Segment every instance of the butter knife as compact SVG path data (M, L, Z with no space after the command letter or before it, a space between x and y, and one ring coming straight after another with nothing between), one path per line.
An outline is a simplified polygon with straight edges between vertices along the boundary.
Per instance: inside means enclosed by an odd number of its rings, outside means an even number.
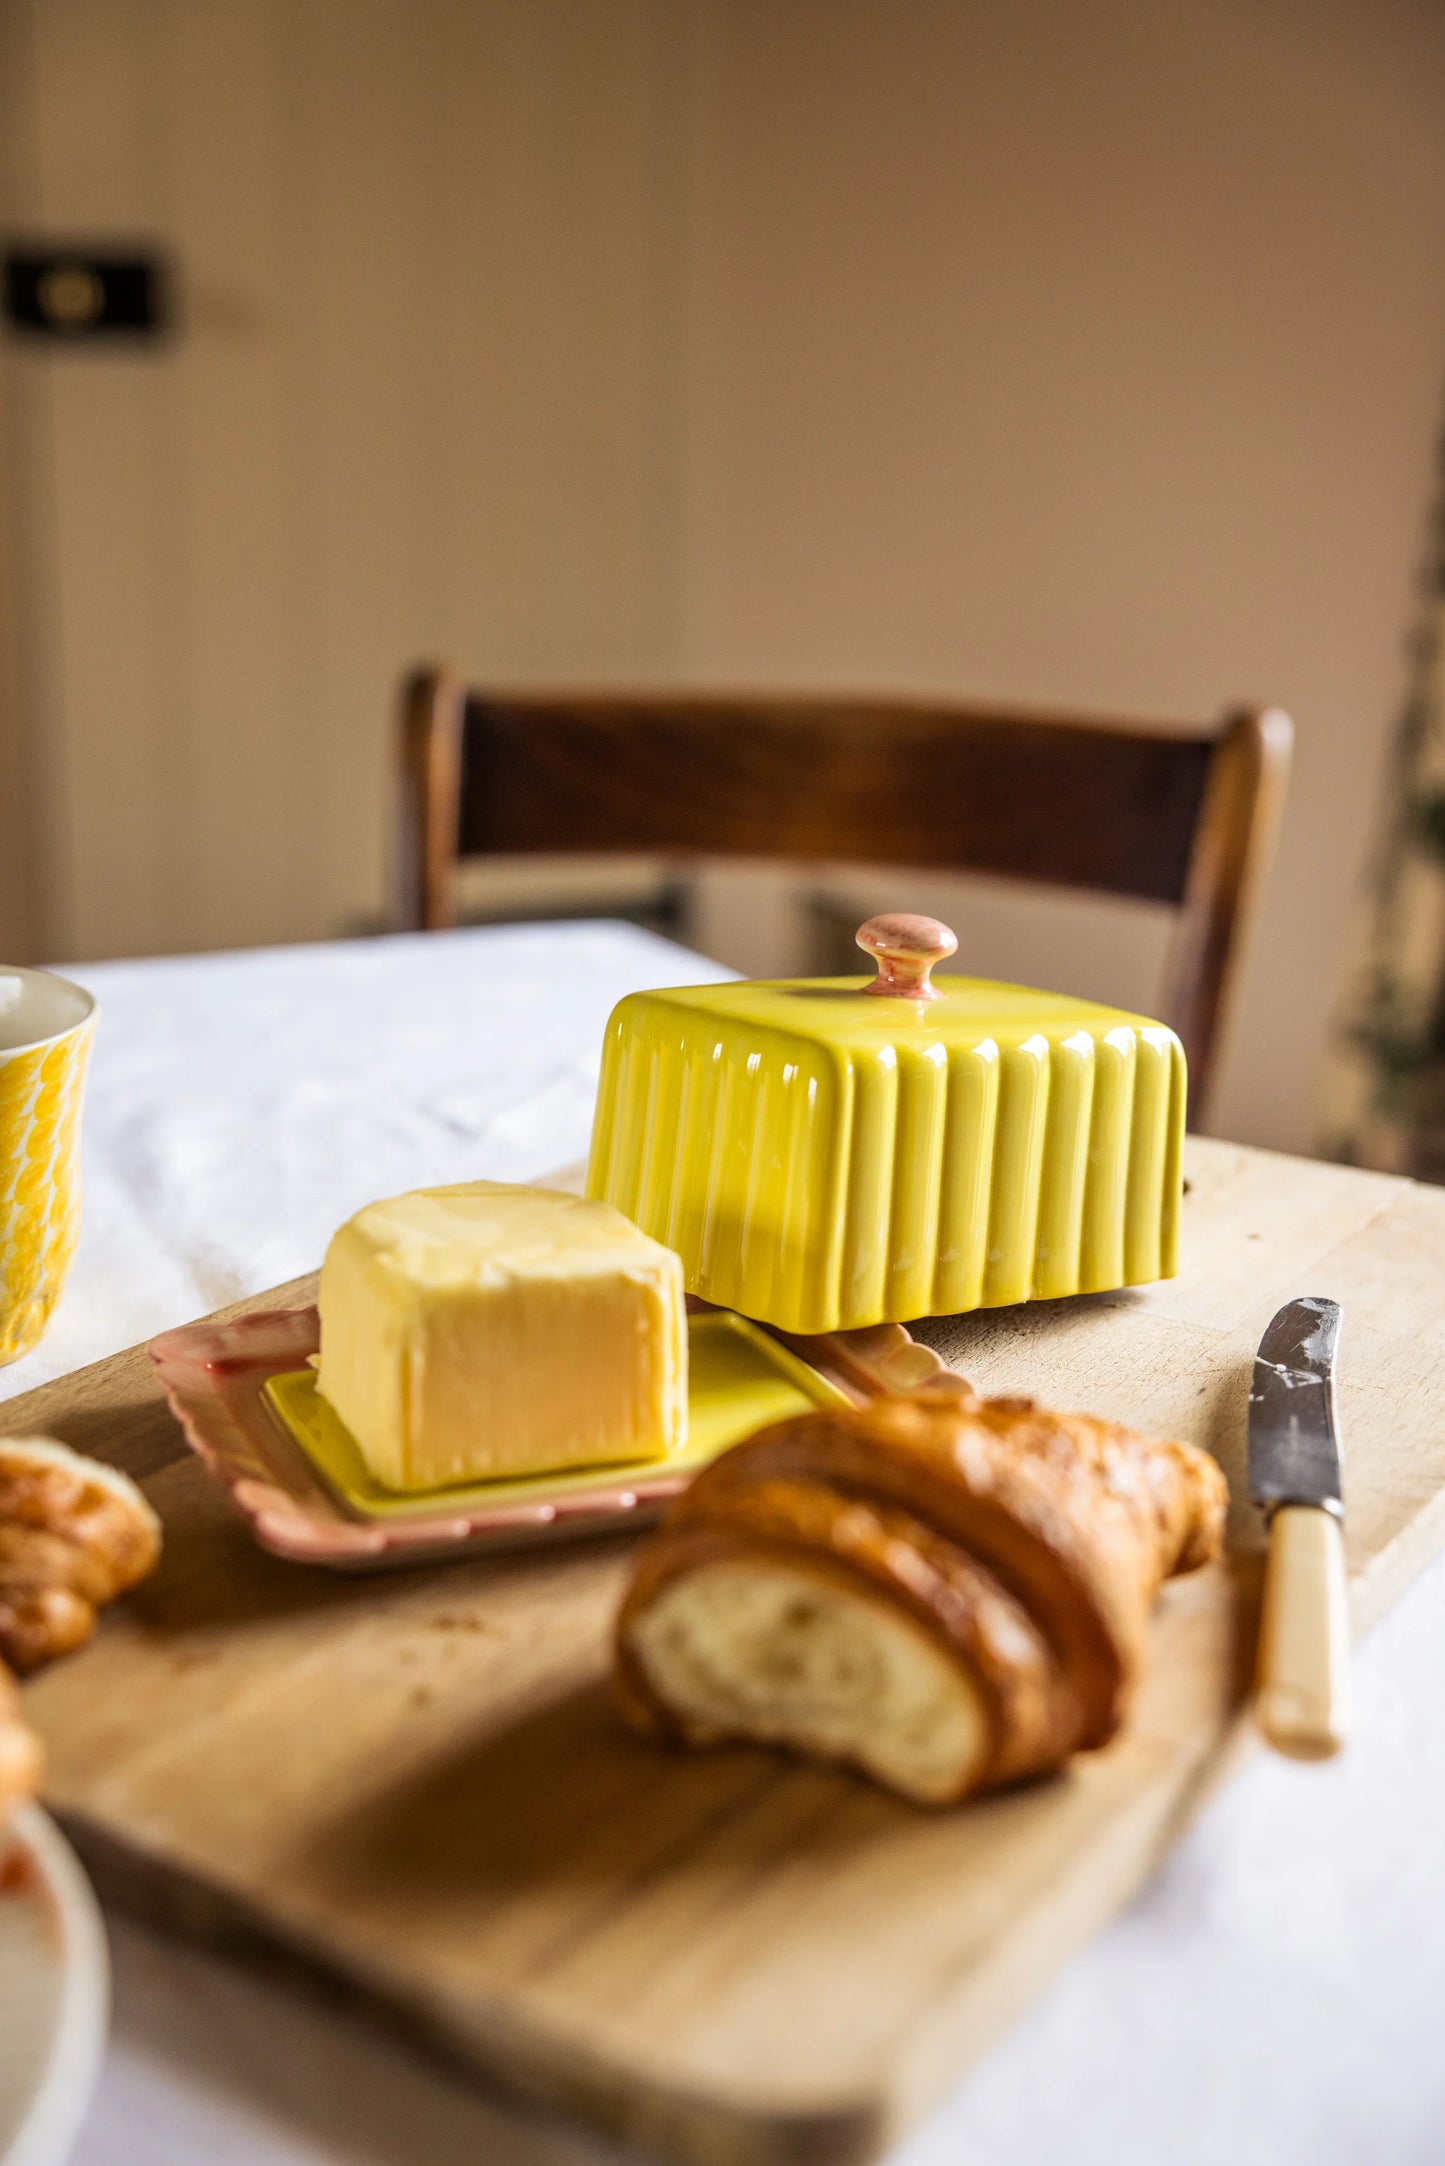
M1306 1761L1328 1757L1341 1749L1348 1728L1349 1638L1340 1458L1334 1397L1334 1367L1341 1313L1337 1302L1311 1296L1288 1303L1274 1316L1258 1349L1249 1404L1249 1479L1252 1498L1268 1518L1269 1540L1257 1659L1256 1718L1263 1735L1280 1752Z

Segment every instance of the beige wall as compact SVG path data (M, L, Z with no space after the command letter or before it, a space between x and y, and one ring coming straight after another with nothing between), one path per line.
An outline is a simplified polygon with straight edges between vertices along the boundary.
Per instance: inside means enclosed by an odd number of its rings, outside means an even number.
M17 670L18 622L15 591L15 568L4 542L8 529L4 493L6 477L0 468L0 955L24 958L37 952L32 914L33 871L28 826L35 795L25 768L26 745L21 726L21 704Z
M943 0L711 0L700 37L689 356L685 658L698 677L909 685L1202 717L1240 696L1276 700L1295 714L1301 738L1289 818L1216 1122L1227 1131L1295 1148L1309 1143L1318 1055L1402 664L1445 376L1445 11L1407 0L1012 0L1000 8ZM1098 970L1091 915L1077 953L1061 930L1055 976Z
M2 0L12 65L0 86L5 223L45 234L154 233L181 268L182 335L158 353L5 351L3 395L27 606L20 654L27 724L48 777L37 946L54 956L322 936L381 908L389 701L404 661L447 652L479 672L644 673L667 666L674 604L681 47L671 0Z
M1200 716L1241 695L1279 699L1300 721L1302 756L1220 1125L1266 1141L1305 1144L1324 1023L1402 660L1445 358L1445 15L1424 0L906 0L0 0L0 205L10 229L156 233L183 269L183 335L156 355L4 353L0 382L18 699L0 702L0 762L23 755L36 777L33 949L71 956L324 935L376 913L384 895L387 701L403 660L444 651L481 676L663 676L923 687ZM987 965L1145 997L1129 973L1158 949L1156 925L1079 910L1061 922L990 892L959 902L966 951ZM776 892L712 885L704 937L747 964L789 937Z

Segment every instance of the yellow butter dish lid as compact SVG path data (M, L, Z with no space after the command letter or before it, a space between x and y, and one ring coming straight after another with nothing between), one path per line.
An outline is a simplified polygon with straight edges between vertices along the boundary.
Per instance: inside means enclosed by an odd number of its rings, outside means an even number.
M460 1515L477 1508L499 1509L579 1498L591 1489L613 1491L630 1473L640 1481L697 1468L759 1428L815 1407L851 1403L837 1386L748 1320L732 1314L707 1312L688 1316L688 1414L685 1443L661 1466L653 1459L626 1466L595 1467L453 1485L443 1490L400 1492L381 1485L370 1471L353 1436L317 1388L317 1373L313 1366L272 1376L262 1388L267 1403L337 1499L359 1517L388 1520L435 1517L440 1505Z
M931 919L901 915L870 920L857 937L879 965L875 979L752 981L632 994L615 1008L606 1031L587 1190L681 1255L688 1292L793 1333L811 1334L1131 1285L1174 1275L1177 1262L1186 1082L1183 1048L1171 1029L1141 1016L1042 990L932 972L958 945L948 928Z

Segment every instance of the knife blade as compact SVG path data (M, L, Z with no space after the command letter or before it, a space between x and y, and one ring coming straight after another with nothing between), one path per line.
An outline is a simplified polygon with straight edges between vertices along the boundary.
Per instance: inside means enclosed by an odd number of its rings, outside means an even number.
M1341 1320L1340 1304L1323 1297L1305 1297L1281 1307L1266 1330L1255 1361L1249 1404L1249 1476L1252 1499L1267 1513L1284 1504L1315 1505L1342 1517L1341 1471L1334 1398L1334 1366Z
M1347 1730L1349 1635L1342 1529L1343 1499L1334 1378L1341 1314L1339 1305L1326 1297L1308 1297L1289 1303L1274 1316L1258 1349L1249 1401L1249 1478L1252 1497L1268 1518L1269 1538L1257 1664L1256 1719L1264 1735L1279 1750L1295 1758L1320 1759L1339 1751Z

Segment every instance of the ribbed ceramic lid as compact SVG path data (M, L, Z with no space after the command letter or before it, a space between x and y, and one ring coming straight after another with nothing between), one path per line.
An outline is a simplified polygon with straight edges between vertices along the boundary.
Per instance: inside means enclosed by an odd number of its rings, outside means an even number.
M1090 1002L987 980L930 974L957 947L953 934L934 920L900 916L871 920L858 937L880 966L874 979L748 981L631 995L612 1013L605 1044L588 1186L681 1254L690 1292L788 1330L809 1333L1112 1287L1171 1275L1176 1267L1185 1087L1183 1048L1165 1025Z

